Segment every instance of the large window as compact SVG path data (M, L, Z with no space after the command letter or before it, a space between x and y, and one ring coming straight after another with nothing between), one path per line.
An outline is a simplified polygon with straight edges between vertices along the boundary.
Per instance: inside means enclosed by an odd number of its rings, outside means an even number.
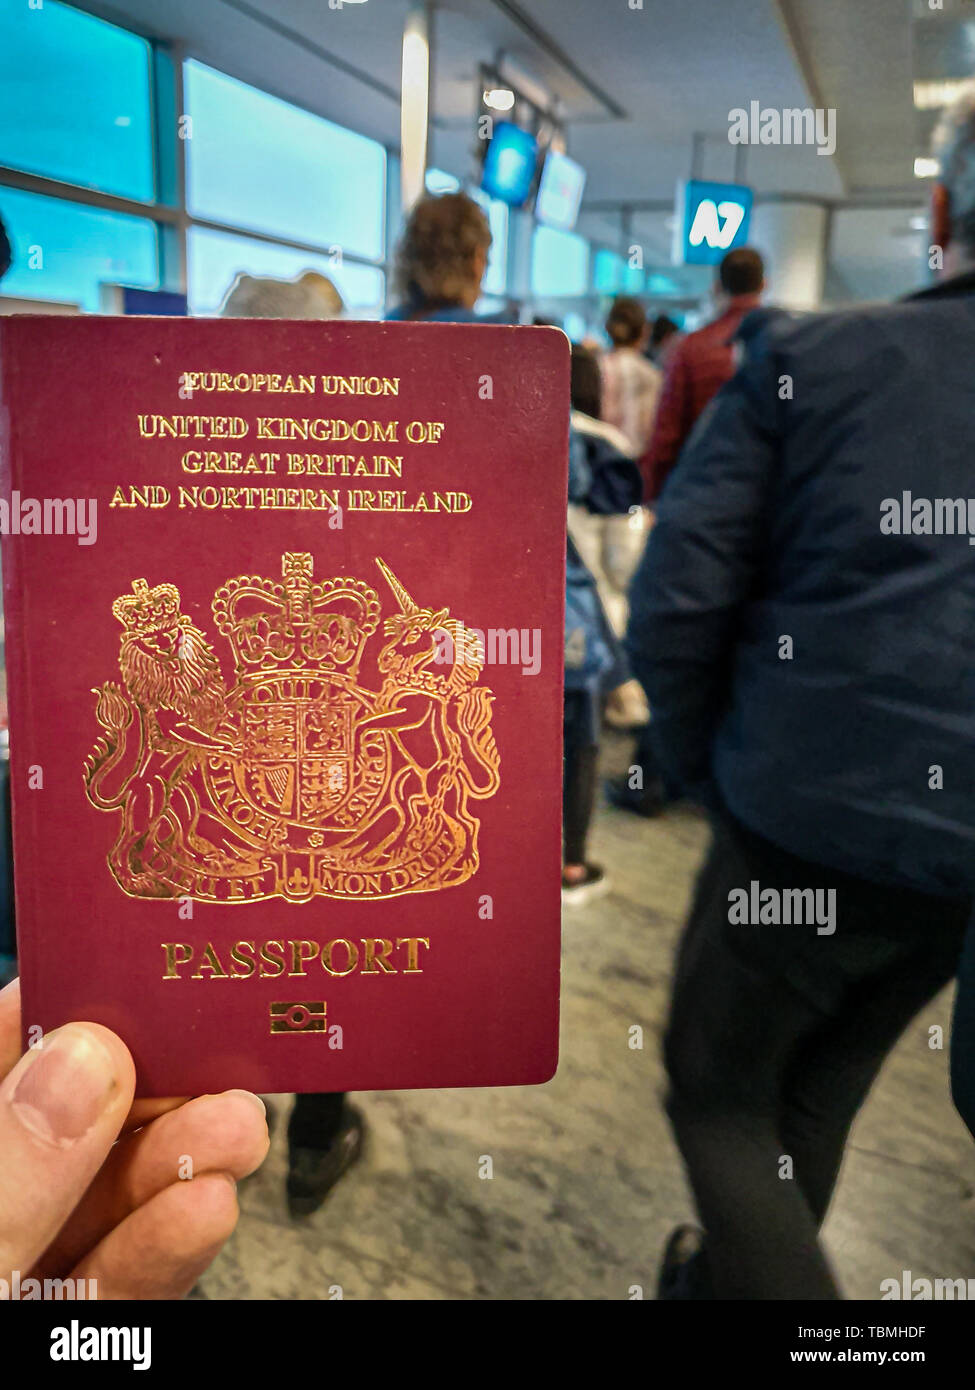
M252 275L292 279L305 270L317 270L329 278L342 295L348 316L358 318L377 318L383 315L385 276L380 269L329 256L316 256L287 246L203 228L191 228L189 235L189 297L191 313L208 315L216 312L238 273L245 272Z
M601 294L614 294L619 293L623 285L624 265L622 257L605 249L600 249L595 252L594 263L594 288Z
M454 193L460 191L461 185L459 179L441 170L431 166L425 171L425 187L428 194L436 196L448 193Z
M151 201L154 196L149 45L137 36L51 0L34 9L26 0L0 0L0 164L138 200Z
M27 193L0 185L0 215L8 229L15 259L1 286L5 294L27 298L57 300L80 304L88 312L98 312L101 282L151 287L158 283L156 229L150 220L83 206L62 199Z
M630 265L628 261L624 265L623 280L623 288L626 294L639 295L644 291L646 278L644 270L638 267Z
M541 297L573 297L586 295L588 288L589 246L585 239L575 234L539 225L535 230L532 247L531 286L533 295Z
M606 249L598 249L594 257L594 289L601 294L611 294L624 293L630 295L638 295L643 292L645 285L645 274L641 268L631 265L629 260Z
M499 200L491 198L479 190L473 190L472 195L479 203L487 214L492 235L492 240L483 287L486 296L504 296L507 283L508 225L508 206Z
M378 144L191 60L184 68L187 113L192 123L187 129L187 200L190 216L328 248L334 246L366 259L381 260L384 248L385 150Z
M376 142L190 58L182 64L182 101L177 105L180 74L175 51L57 0L0 0L0 202L15 259L0 294L39 301L66 301L97 312L105 282L187 291L191 313L214 315L238 273L289 278L313 268L333 280L351 317L380 318L386 309L387 275L400 220L398 190L390 183L399 161ZM536 292L574 293L579 266L585 279L587 247L581 239L542 229L536 239ZM509 210L503 203L471 190L489 218L493 241L484 281L482 308L501 307L507 286ZM438 191L468 186L447 173L431 168L427 187ZM180 169L185 158L185 203L180 204Z

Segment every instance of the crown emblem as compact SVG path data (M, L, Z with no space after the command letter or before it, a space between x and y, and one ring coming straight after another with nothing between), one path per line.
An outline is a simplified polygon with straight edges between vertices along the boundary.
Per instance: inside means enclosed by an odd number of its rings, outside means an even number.
M180 608L180 595L175 586L165 583L150 589L145 578L132 581L133 594L120 596L112 605L112 612L129 634L140 635L170 627L178 619Z
M465 882L479 868L477 801L493 796L500 785L500 759L491 728L492 693L480 683L481 665L460 655L476 648L474 636L443 607L422 607L379 557L375 562L390 595L377 651L368 646L384 616L378 593L368 582L345 575L316 580L310 553L289 551L281 557L281 579L246 574L225 581L213 594L212 615L234 658L234 679L225 685L218 655L191 618L181 612L178 588L139 579L111 607L124 630L119 657L122 683L108 681L95 691L101 734L85 766L86 794L93 807L122 817L107 863L119 887L129 896L239 903L278 897L297 903L319 896L351 900L439 890ZM445 632L455 656L443 658Z
M228 581L215 593L212 608L218 631L228 639L233 653L238 679L275 669L298 669L320 673L335 672L355 678L365 644L378 625L381 611L376 591L361 581L341 577L313 583L313 562L309 553L286 553L282 558L282 581L244 575Z

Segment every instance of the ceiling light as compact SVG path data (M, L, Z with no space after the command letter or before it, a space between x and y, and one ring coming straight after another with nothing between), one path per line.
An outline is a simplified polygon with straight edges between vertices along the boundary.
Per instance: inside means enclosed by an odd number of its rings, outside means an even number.
M483 98L485 105L492 109L499 111L507 111L513 108L515 100L514 92L506 88L496 88L484 91Z
M940 109L953 103L971 83L970 79L950 79L946 80L915 82L913 86L914 102L915 107L920 110Z
M936 177L940 171L940 165L937 159L929 157L917 157L914 162L914 173L916 178L927 178Z

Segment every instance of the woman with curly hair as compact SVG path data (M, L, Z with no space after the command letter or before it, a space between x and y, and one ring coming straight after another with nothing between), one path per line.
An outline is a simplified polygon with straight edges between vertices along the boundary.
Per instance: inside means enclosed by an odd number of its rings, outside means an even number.
M393 282L401 305L387 317L394 320L457 322L475 321L474 306L479 298L492 238L486 215L473 199L461 192L421 198L411 211L397 248Z

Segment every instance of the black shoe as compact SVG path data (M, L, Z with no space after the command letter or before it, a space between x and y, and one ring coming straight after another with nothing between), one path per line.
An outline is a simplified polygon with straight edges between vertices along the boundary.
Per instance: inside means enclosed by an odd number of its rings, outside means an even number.
M611 890L611 882L601 867L586 863L585 868L585 875L582 879L567 881L563 874L561 890L561 898L563 905L580 905Z
M666 806L667 798L662 780L655 778L645 788L639 789L630 787L628 777L624 776L606 779L605 784L606 797L613 806L647 818L652 818L662 813Z
M687 1223L676 1228L668 1239L661 1262L658 1277L657 1300L664 1301L701 1299L710 1297L707 1278L704 1268L704 1233L698 1228Z
M318 1210L341 1177L362 1154L364 1124L361 1114L353 1107L347 1105L343 1118L343 1123L330 1148L326 1150L289 1146L289 1168L286 1186L289 1213L293 1218L307 1216Z

